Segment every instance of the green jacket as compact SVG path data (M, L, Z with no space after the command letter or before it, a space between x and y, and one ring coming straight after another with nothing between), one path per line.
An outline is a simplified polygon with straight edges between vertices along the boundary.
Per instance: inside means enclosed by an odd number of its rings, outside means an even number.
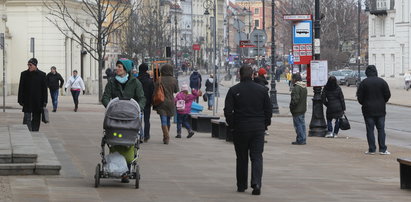
M300 81L295 84L293 89L291 93L290 111L294 117L300 115L305 114L307 107L307 90L306 85L305 83Z
M110 79L106 86L105 87L104 93L102 97L102 103L106 108L111 99L118 97L123 97L132 98L137 101L140 107L140 109L144 109L144 107L146 103L146 99L144 96L143 88L141 82L132 75L129 74L129 78L127 82L125 84L123 89L123 86L114 78Z

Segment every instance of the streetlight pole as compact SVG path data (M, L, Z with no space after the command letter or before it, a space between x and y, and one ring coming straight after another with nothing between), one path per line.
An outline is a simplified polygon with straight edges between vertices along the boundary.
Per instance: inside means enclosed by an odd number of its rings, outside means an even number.
M175 14L174 18L175 22L175 77L177 81L178 79L178 70L177 61L178 63L177 58L177 38L178 40L177 31L178 33L177 26L177 0L175 0L175 6L174 4Z
M309 136L325 137L326 133L326 126L323 109L323 105L321 97L321 93L322 87L315 87L313 88L314 92L314 96L312 100L313 102L312 118L309 127ZM320 0L315 0L315 20L314 24L315 34L315 40L319 42L320 40L320 34L321 28L320 19L321 21L320 12ZM316 60L320 60L320 54L319 52L315 52L314 56Z
M358 74L358 78L357 87L358 87L361 81L360 68L361 57L360 53L361 41L361 29L360 24L361 6L361 0L358 0L358 8L357 31L358 36L357 47L357 56Z
M216 0L214 0L213 8L214 22L213 20L214 32L214 53L213 60L214 76L213 91L214 99L216 100L217 97L216 86L218 78L217 71L217 66L216 62L217 58L217 40L216 33L217 35L216 28L217 30L216 23ZM214 102L213 105L213 116L215 116L217 109L216 102Z
M272 32L271 35L271 69L270 67L271 75L271 81L270 86L271 84L270 96L272 107L272 112L276 114L280 113L279 112L279 109L277 101L277 96L276 83L274 77L274 67L276 63L275 44L275 0L272 0L272 14L271 19L272 23L271 28Z

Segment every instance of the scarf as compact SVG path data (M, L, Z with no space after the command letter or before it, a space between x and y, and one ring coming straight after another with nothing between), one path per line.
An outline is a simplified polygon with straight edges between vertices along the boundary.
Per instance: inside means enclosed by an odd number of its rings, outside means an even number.
M120 83L123 84L127 82L128 80L129 75L127 73L126 76L122 77L118 75L115 76L116 80Z

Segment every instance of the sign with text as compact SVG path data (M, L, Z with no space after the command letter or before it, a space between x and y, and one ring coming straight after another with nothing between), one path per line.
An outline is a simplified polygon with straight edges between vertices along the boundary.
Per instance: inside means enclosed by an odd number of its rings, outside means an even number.
M248 40L242 40L241 42L240 40L239 47L241 48L245 48L256 47L256 45L252 43Z
M310 64L310 80L311 86L316 87L321 86L325 86L327 82L328 78L328 61L326 60L312 60Z
M200 44L193 44L192 47L193 50L200 50L201 48Z
M296 44L312 44L312 21L302 21L294 24L293 29L293 43Z
M293 48L294 64L310 64L310 62L312 59L312 44L295 44L294 43Z
M310 15L293 15L287 14L283 16L283 19L286 20L304 21L305 20L312 20L312 16Z

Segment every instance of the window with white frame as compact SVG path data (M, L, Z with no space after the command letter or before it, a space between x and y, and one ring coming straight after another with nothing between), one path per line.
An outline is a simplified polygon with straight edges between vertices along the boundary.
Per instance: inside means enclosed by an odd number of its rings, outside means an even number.
M260 8L255 8L254 10L254 14L259 14L260 12Z
M395 54L391 54L391 60L392 68L392 72L391 76L394 76L395 74Z
M382 18L380 22L381 28L381 36L385 36L385 18Z
M377 0L377 10L385 10L389 7L386 6L388 5L387 0Z
M405 0L401 0L401 22L404 22L405 20L405 14L406 16L405 7Z
M374 19L372 19L371 26L371 36L375 36L376 34L376 20Z
M390 34L391 36L395 36L395 22L394 18L389 19L391 20L391 33Z
M401 67L401 73L404 73L405 59L405 46L404 44L400 44L401 58L401 65L400 63Z
M371 60L372 64L376 65L376 59L377 61L376 56L376 54L373 54L372 57L372 62Z

